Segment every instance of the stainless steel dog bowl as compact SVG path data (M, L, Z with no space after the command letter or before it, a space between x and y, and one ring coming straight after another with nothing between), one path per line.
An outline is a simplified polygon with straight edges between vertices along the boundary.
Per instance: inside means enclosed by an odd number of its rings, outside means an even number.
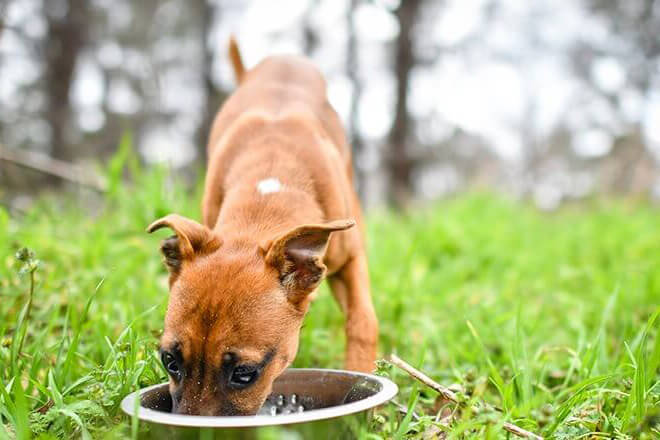
M139 419L141 438L211 439L215 438L230 439L329 439L356 438L367 432L374 408L385 403L394 397L398 390L394 383L383 377L349 371L322 369L288 369L273 383L273 391L264 406L275 405L277 400L288 399L295 394L296 408L303 411L290 414L222 417L177 415L171 413L171 400L167 383L148 387L127 396L121 403L122 410L134 419Z

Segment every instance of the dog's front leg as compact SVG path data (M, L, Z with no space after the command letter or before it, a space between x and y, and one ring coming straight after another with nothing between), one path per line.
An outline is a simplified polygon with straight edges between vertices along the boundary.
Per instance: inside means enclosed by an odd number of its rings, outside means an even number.
M340 305L345 315L346 349L345 367L349 370L369 372L375 369L375 361L377 356L378 334L378 323L371 298L366 256L361 255L351 259L341 270L328 279L334 296Z

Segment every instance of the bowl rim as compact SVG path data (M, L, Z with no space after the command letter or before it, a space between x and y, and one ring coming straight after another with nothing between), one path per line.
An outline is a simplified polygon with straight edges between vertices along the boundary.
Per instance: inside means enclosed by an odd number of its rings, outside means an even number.
M173 426L209 428L245 428L297 424L335 418L362 412L386 403L394 397L398 391L397 385L387 378L370 374L346 370L311 368L291 368L286 371L297 372L314 372L336 374L344 374L348 373L378 382L382 387L380 391L373 395L355 402L337 406L312 410L300 413L275 416L266 415L244 416L206 416L173 414L154 410L137 405L138 411L135 415L136 402L144 393L168 384L167 382L146 387L127 395L121 402L121 409L130 417L136 417L141 421Z

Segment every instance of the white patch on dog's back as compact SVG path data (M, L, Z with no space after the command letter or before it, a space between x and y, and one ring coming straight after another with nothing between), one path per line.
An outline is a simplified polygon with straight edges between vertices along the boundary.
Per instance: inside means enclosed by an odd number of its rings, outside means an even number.
M258 192L262 194L262 195L279 192L281 190L282 186L281 182L276 178L271 177L266 179L262 180L257 183L257 188Z

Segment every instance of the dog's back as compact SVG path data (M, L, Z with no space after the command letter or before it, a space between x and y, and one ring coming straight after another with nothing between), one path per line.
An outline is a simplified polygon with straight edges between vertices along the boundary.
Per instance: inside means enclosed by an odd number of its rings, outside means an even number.
M244 68L237 48L232 41L230 53L239 87L224 103L214 122L207 147L209 160L205 195L203 203L204 221L210 228L215 225L229 185L241 184L235 180L251 179L248 174L258 174L265 165L256 162L267 160L271 171L273 166L281 168L280 173L287 173L290 186L297 186L319 200L324 218L360 217L357 199L353 190L351 154L340 119L327 100L326 84L322 75L312 63L303 57L284 55L268 57L250 70ZM270 139L264 147L263 138ZM229 168L234 172L228 177Z
M304 57L289 55L281 55L268 57L251 69L245 70L235 42L232 38L230 45L230 54L239 86L237 90L226 100L213 125L209 139L208 148L209 158L213 156L213 152L223 134L241 117L262 116L273 120L284 119L291 115L311 117L319 123L325 135L329 137L344 159L350 172L350 150L339 117L327 100L327 89L325 80L314 64Z

